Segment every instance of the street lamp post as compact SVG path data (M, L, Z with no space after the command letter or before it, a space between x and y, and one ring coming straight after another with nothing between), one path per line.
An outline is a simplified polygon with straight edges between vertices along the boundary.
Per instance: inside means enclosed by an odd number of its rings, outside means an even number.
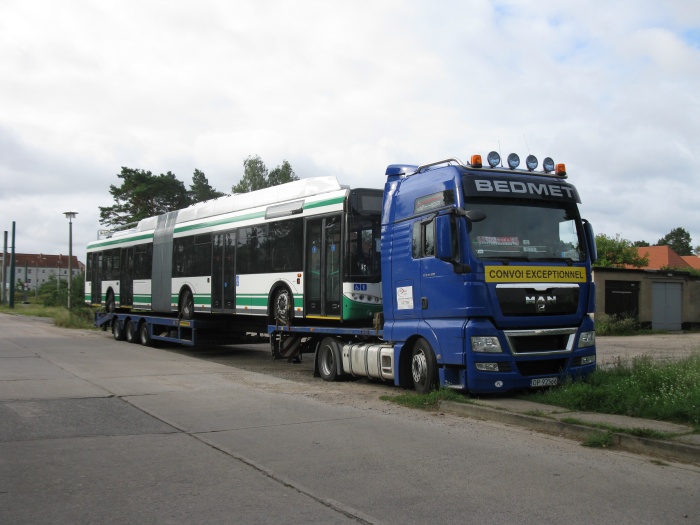
M69 211L63 213L69 221L69 248L68 271L68 297L67 302L69 313L71 309L71 293L72 271L72 219L76 218L78 212Z

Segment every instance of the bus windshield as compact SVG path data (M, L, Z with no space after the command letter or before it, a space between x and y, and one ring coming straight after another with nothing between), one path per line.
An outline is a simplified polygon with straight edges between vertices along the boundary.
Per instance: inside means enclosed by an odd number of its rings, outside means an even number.
M467 209L484 212L485 220L471 223L469 236L473 253L476 257L483 260L520 261L556 261L577 262L585 260L586 256L582 232L582 227L577 208L573 204L549 203L541 201L500 201L490 200L472 201Z
M380 232L382 201L382 190L358 189L352 191L349 200L347 219L346 251L344 265L344 281L359 283L377 283L381 281L380 240Z

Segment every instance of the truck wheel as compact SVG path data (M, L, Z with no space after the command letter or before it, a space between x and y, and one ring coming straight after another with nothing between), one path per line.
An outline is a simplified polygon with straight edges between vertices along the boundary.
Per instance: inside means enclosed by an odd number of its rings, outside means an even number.
M137 342L136 328L131 320L127 320L125 326L125 340L129 343L133 344Z
M148 323L143 320L139 327L139 341L141 345L146 346L152 346L152 340L150 335Z
M288 289L282 288L275 293L273 304L273 313L274 317L273 321L276 323L278 321L283 324L288 324L291 317L291 308L292 300L291 295Z
M106 302L106 306L105 308L107 313L113 313L115 310L115 302L114 293L110 290L107 295Z
M179 311L181 319L191 320L194 315L194 303L192 294L189 289L185 289L185 290L182 294L181 298Z
M328 336L322 340L317 353L317 364L320 377L326 381L334 381L339 378L340 346L337 340Z
M411 368L414 386L417 393L422 394L428 393L437 387L438 382L437 365L434 353L428 342L423 339L419 339L415 344L413 348L412 355Z
M119 341L123 341L125 336L124 331L121 324L119 320L115 318L112 324L112 332L114 340Z

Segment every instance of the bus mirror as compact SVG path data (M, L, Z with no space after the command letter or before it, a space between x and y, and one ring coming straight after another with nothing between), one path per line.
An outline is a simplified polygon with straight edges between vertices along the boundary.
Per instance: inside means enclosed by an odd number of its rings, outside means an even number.
M583 220L584 229L586 240L587 245L590 256L591 263L594 263L598 259L597 252L596 240L592 225L586 220Z
M435 233L436 257L445 261L452 261L454 258L453 250L452 227L451 217L448 215L441 215L435 218Z

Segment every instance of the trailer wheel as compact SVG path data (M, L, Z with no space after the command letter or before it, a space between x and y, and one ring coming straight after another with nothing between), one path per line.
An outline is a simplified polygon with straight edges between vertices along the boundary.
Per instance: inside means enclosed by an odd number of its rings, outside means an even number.
M124 331L119 319L115 318L112 323L112 332L114 340L119 341L123 341L125 337Z
M182 293L180 302L180 306L179 310L181 319L191 320L194 315L194 303L192 293L189 289L185 289Z
M279 321L281 323L285 325L289 323L291 317L292 303L292 299L291 294L287 288L282 288L275 293L273 304L273 313L275 322Z
M115 300L113 291L110 290L107 295L106 302L106 306L105 308L107 313L113 313L115 310Z
M152 340L150 335L148 323L146 321L142 321L139 327L139 341L141 345L146 346L152 346Z
M129 343L135 344L137 341L137 337L136 328L133 323L131 319L126 321L125 328L125 340Z
M320 377L326 381L332 382L339 378L340 350L340 345L337 340L331 337L327 337L322 340L317 353L317 364Z
M438 382L437 365L434 353L429 343L423 339L419 339L414 345L412 353L411 369L414 387L417 393L422 394L428 393L437 387Z

